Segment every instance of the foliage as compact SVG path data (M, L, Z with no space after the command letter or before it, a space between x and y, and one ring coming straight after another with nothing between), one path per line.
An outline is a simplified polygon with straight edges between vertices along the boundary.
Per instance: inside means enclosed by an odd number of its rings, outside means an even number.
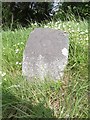
M87 2L64 2L61 4L62 3L58 3L59 9L60 10L56 12L54 16L54 19L57 20L57 19L60 20L64 20L62 21L67 20L71 20L76 19L74 20L83 19L81 20L85 19L89 19L89 11L88 13L90 6L89 8L89 3Z
M28 24L32 21L32 22L36 21L40 22L46 19L50 19L50 13L52 9L52 3L50 2L51 3L45 2L12 2L8 3L10 2L6 3L7 2L3 3L2 2L3 18L3 24L5 28L5 24L6 25L10 27L10 25L13 25L13 28L17 26L17 24L21 24L22 26L26 26Z
M2 13L3 28L9 27L10 28L15 29L13 28L18 28L18 25L25 26L26 26L32 22L34 23L36 21L40 23L43 21L45 22L47 20L51 20L53 17L53 19L58 21L59 20L73 20L84 19L88 19L89 17L89 12L88 14L89 8L89 3L87 2L61 2L63 3L59 2L56 6L55 8L54 4L56 3L50 2L9 2L5 3L7 2L2 2L2 11L3 15ZM57 12L56 9L56 8L58 8Z
M3 3L2 6L2 21L4 28L6 26L10 26L12 22L12 18L11 20L12 17L12 14L10 10L10 5L7 3Z

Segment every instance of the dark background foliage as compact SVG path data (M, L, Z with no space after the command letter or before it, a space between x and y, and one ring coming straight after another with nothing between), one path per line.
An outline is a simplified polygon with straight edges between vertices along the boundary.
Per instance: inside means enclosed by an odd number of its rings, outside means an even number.
M62 2L57 3L56 7L54 2L2 2L2 24L3 28L7 27L16 28L18 24L22 26L26 26L32 22L38 22L38 23L52 20L52 19L57 21L58 20L71 20L73 15L76 20L80 19L84 20L82 19L88 19L89 17L89 12L88 14L89 8L89 3L87 2L64 2L60 3Z

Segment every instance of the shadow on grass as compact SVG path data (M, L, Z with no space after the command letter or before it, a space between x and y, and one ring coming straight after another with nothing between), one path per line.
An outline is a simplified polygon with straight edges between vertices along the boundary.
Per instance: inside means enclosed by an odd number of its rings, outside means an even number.
M10 118L10 120L21 118L24 120L27 118L29 119L32 118L55 118L53 115L53 110L52 110L49 108L45 107L45 106L44 102L41 102L37 104L36 105L32 103L32 99L28 100L28 101L22 98L21 99L16 97L16 96L11 93L8 91L3 91L2 94L3 94L2 97L2 116L3 120L7 120L5 119Z

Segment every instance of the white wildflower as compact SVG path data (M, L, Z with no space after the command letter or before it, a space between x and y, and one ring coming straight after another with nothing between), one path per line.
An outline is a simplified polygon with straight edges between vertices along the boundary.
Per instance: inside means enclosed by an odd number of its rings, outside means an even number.
M15 52L18 53L19 51L19 49L16 49Z
M17 60L16 65L20 63L18 62Z
M4 77L6 74L7 73L2 73L2 77Z
M19 63L20 66L22 63Z
M79 32L80 30L78 27L77 31Z
M3 78L6 74L6 73L1 71L0 70L0 74Z
M71 28L69 28L68 29L71 33Z
M64 93L62 93L62 96L64 96Z
M86 34L83 32L79 33L82 34Z
M79 23L76 24L79 25Z
M49 27L45 25L44 28L48 28Z
M86 40L88 40L88 37L86 37Z
M67 114L66 117L69 117L69 114Z
M34 25L37 26L37 22L35 22Z
M62 109L61 114L63 114L63 110Z
M20 43L16 44L19 45L20 45Z
M71 31L74 32L74 30Z
M87 28L85 32L88 33L88 32Z
M21 44L24 44L22 41Z

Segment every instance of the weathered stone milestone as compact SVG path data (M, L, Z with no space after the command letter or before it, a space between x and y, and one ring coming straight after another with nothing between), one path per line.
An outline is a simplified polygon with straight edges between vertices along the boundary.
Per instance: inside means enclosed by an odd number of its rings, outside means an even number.
M27 77L28 78L38 77L39 78L44 79L44 77L49 76L53 78L54 79L59 79L63 76L64 70L67 64L68 60L68 54L69 42L67 34L63 31L53 29L49 28L36 28L30 35L30 36L26 44L25 49L23 54L23 58L22 71L23 75Z

